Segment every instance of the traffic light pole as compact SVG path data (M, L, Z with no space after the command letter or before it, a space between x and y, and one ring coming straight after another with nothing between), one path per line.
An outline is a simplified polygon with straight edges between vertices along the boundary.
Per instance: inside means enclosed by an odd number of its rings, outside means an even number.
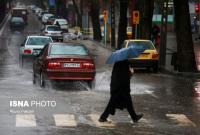
M162 9L163 7L162 13L161 28L161 41L159 53L159 67L162 68L165 66L166 62L166 50L167 36L167 32L168 16L168 6L169 0L164 0L162 3Z
M138 34L137 30L138 28L136 23L135 25L135 39L137 39L137 32Z
M104 30L104 35L105 43L105 47L107 44L107 19L105 19Z
M135 39L137 39L138 28L140 15L138 10L134 10L133 13L133 23L135 26Z

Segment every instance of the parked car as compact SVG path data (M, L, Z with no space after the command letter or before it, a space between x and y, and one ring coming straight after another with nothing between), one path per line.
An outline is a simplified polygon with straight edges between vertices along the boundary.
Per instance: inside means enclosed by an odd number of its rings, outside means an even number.
M23 43L21 45L20 49L20 53L22 60L23 63L23 58L26 57L32 57L38 55L44 46L50 42L53 42L52 38L47 36L27 36Z
M56 18L57 19L62 19L64 17L58 16L52 16L50 17L49 17L46 24L49 25L53 25L53 24Z
M12 17L22 17L26 25L27 23L28 25L28 12L27 8L23 8L19 7L21 8L13 8L11 12Z
M38 14L38 19L41 20L43 15L48 13L48 11L40 11Z
M53 40L58 41L63 41L63 32L59 26L53 25L46 25L44 29L42 29L42 34L45 36L50 36Z
M44 15L43 13L42 19L42 23L45 24L46 24L49 17L54 16L54 15L49 13L45 13Z
M10 22L10 29L13 30L23 30L25 26L25 23L22 17L11 17Z
M143 53L136 58L134 58L130 59L130 61L133 67L146 68L152 68L154 72L157 72L158 70L158 63L159 55L153 43L151 42L153 41L147 40L131 39L129 40L125 40L124 43L124 47L128 47L132 45L136 45L136 46L140 47L140 46L145 44L147 48Z
M50 43L43 48L43 49L35 60L33 64L33 83L36 83L36 79L39 79L40 85L41 87L45 87L46 81L49 80L71 80L82 81L86 81L91 88L94 84L95 74L96 73L94 61L85 45L78 43L69 42L67 43L62 43L56 42L58 43Z
M65 31L68 31L68 26L69 28L68 23L69 22L65 19L55 19L53 25L57 25L60 26L61 29Z

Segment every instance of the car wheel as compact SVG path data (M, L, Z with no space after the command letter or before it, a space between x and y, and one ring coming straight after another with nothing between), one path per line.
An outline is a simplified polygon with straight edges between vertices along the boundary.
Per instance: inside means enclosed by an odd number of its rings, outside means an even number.
M45 87L45 80L44 75L41 71L40 76L40 87L43 88Z
M32 76L32 80L33 84L36 84L36 76L34 72L33 72Z
M87 81L88 86L91 90L95 88L95 80L89 80L91 81Z

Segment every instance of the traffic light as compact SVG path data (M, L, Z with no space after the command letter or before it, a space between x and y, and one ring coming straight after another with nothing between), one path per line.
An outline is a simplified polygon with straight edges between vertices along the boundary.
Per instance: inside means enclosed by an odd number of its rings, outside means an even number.
M133 24L139 24L139 18L140 14L139 16L139 11L133 11Z
M104 10L103 13L104 17L102 18L104 18L104 22L108 21L107 20L107 18L108 14L106 10Z
M200 13L200 4L198 3L196 4L195 5L195 11L196 13Z

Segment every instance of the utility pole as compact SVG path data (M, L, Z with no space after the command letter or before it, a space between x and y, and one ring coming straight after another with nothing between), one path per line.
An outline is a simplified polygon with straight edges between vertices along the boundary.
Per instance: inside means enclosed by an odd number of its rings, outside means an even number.
M115 42L116 44L115 35L115 0L112 0L110 1L111 5L111 47L114 48L115 48Z
M162 5L161 3L162 8L162 12L161 27L161 41L159 53L159 67L161 68L165 66L166 62L166 50L167 36L167 32L168 16L168 6L169 0L163 0Z

